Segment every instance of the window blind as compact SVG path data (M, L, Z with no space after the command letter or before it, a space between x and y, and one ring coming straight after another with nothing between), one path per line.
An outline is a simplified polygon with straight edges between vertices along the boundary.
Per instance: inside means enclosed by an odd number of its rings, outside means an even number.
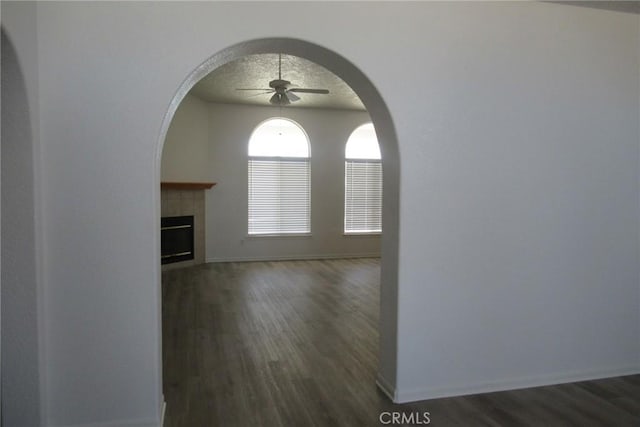
M250 158L248 165L249 183L248 194L248 230L249 234L293 234L310 232L310 166L308 157L304 159L298 158L291 159L281 158Z
M382 166L380 160L345 160L345 233L363 233L382 232Z

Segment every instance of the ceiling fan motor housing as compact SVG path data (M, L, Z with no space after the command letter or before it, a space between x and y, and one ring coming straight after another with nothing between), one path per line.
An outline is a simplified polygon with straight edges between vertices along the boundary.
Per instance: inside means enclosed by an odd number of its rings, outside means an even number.
M284 91L291 85L291 82L286 80L278 79L276 79L269 82L269 86L277 91L279 90Z

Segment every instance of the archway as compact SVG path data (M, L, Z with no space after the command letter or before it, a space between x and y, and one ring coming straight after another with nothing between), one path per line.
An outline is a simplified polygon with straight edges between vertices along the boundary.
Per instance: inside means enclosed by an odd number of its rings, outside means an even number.
M36 198L38 183L34 176L34 153L37 149L37 141L33 133L33 120L27 88L25 73L21 64L14 44L3 27L0 31L2 58L2 119L3 123L1 149L3 154L1 163L2 195L1 217L2 251L1 291L2 331L2 369L1 384L2 416L0 422L9 425L40 425L42 416L41 350L42 344L41 306L39 302L39 240L38 227L40 218Z
M383 207L383 230L381 249L380 298L379 353L378 384L389 397L393 398L391 390L394 390L396 381L398 273L399 199L399 181L400 161L396 133L390 113L382 97L367 76L350 62L333 51L306 41L286 38L270 38L244 42L227 48L217 53L201 64L185 79L173 97L163 121L157 146L155 172L155 187L154 194L156 207L160 205L160 168L164 141L170 124L178 107L191 88L210 72L227 63L248 55L271 53L280 53L301 57L320 65L338 76L354 90L365 106L375 127L382 154L382 161L384 170L383 187L384 198ZM159 244L156 244L156 271L160 272L160 261ZM160 229L160 209L156 209L155 216L156 230ZM160 286L160 276L158 272L158 286ZM155 237L159 243L159 234Z

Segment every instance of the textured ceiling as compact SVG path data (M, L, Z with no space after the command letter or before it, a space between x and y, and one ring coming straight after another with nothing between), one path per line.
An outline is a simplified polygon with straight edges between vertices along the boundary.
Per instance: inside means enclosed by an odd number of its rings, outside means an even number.
M260 91L239 91L238 88L260 88L269 89L269 82L278 78L278 54L262 54L258 55L250 55L228 63L218 68L205 77L192 88L191 94L209 102L271 106L269 100L272 94L265 94ZM293 87L319 89L329 89L329 94L296 93L300 100L292 104L292 107L360 110L364 111L365 107L352 89L343 81L339 77L318 65L302 58L288 55L282 55L282 79L290 81Z

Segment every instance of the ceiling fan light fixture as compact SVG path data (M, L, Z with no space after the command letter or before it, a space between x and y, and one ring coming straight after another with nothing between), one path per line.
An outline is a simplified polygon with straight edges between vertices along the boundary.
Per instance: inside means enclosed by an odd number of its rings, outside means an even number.
M289 99L285 94L281 93L275 93L271 98L269 102L273 105L281 106L290 105L290 102L291 103Z

